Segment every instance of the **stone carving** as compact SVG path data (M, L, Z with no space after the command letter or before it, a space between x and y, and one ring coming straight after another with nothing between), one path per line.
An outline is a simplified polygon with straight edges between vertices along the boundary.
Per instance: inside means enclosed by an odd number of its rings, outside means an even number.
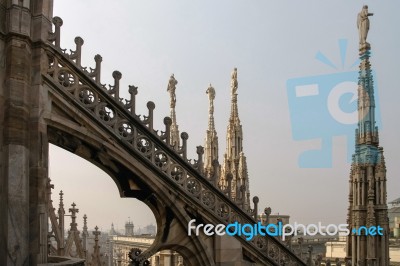
M236 94L238 86L237 75L237 68L234 68L234 69L231 74L231 93L232 95Z
M210 114L214 113L214 104L215 94L215 90L212 86L211 83L206 91L207 95L208 94L210 106L209 112Z
M364 5L361 11L358 15L357 21L357 25L359 32L359 41L360 45L364 44L368 44L366 41L369 28L370 24L369 23L369 19L368 17L373 15L373 13L368 13L368 6L366 5Z
M174 74L172 74L169 80L169 81L168 85L167 90L170 94L170 106L171 108L175 108L176 102L176 93L175 95L176 86L178 82L174 77Z
M97 225L95 228L95 231L92 232L94 236L95 244L93 248L94 248L94 250L92 254L92 258L90 266L91 265L100 265L102 264L102 260L101 258L102 254L100 252L100 247L98 243L99 241L99 236L101 233L101 232L97 230L99 229Z
M135 265L133 266L140 265L146 266L150 265L150 261L144 256L142 256L142 250L138 248L132 248L129 253L128 255L131 262L129 265Z
M369 28L369 16L374 15L368 12L368 6L365 5L358 15L357 24L359 32L360 49L359 59L360 59L358 80L359 88L358 113L359 115L358 127L356 130L356 143L349 181L350 185L349 190L349 224L357 227L368 226L379 224L383 227L385 231L390 231L386 224L380 224L377 220L380 216L385 217L385 222L388 218L387 207L387 202L385 197L386 187L386 181L380 182L376 182L377 175L376 168L379 164L377 161L377 152L379 148L378 128L375 119L374 88L372 70L370 60L370 45L367 41L367 36ZM389 255L388 257L389 242L386 236L377 236L369 239L365 245L361 242L365 239L364 235L353 235L347 237L346 257L352 261L345 264L353 265L357 264L366 265L366 261L377 261L379 265L389 265ZM387 173L380 173L378 174L385 177ZM379 252L376 252L376 246L379 246ZM362 248L364 252L357 252ZM363 115L368 112L368 116Z
M209 101L209 110L208 127L206 133L204 152L205 156L204 157L204 169L205 175L209 181L216 185L219 180L219 175L218 150L218 141L217 132L215 128L214 117L214 100L216 95L215 90L210 83L206 91ZM218 161L215 165L214 161Z
M68 232L68 237L66 241L65 248L65 255L68 255L72 257L84 258L84 250L83 248L79 230L78 231L76 220L77 216L76 215L79 211L79 209L75 208L77 204L73 203L71 204L72 208L69 208L69 212L71 213L71 218L70 229Z
M187 133L180 135L184 144L173 151L154 139L157 138L165 143L170 143L173 122L171 118L164 120L165 131L159 132L153 130L153 112L155 105L151 101L147 105L150 114L142 118L134 112L134 97L137 93L136 87L130 87L131 98L132 104L123 105L120 100L108 93L105 85L100 83L100 68L101 56L95 57L96 69L90 72L86 71L84 67L79 68L83 71L70 71L76 67L77 63L69 58L66 54L51 46L46 50L49 61L47 73L43 77L48 82L67 92L66 96L75 99L74 103L79 104L84 111L83 115L87 115L89 119L94 119L104 125L104 129L109 131L110 135L124 141L125 146L138 156L142 156L150 162L153 166L179 185L177 189L191 198L193 203L197 202L210 211L218 221L224 223L230 220L231 215L244 223L251 223L255 222L247 213L237 209L234 203L221 194L216 193L215 187L207 180L202 175L203 164L202 157L204 150L200 145L197 149L198 158L194 164L186 158L186 141L188 137ZM276 260L285 255L293 261L301 262L274 238L266 238L266 241L276 244L276 251L283 255L275 254ZM171 103L170 107L174 110L176 103L175 91L177 83L175 77L171 74L167 90L170 94ZM237 69L232 72L232 88L234 93L231 98L236 98L237 82ZM174 154L180 155L188 164L182 164ZM215 98L215 93L210 88L209 93L210 100ZM246 243L254 248L259 249L254 241ZM264 256L268 257L268 253L265 249ZM89 82L87 78L91 78L94 82Z

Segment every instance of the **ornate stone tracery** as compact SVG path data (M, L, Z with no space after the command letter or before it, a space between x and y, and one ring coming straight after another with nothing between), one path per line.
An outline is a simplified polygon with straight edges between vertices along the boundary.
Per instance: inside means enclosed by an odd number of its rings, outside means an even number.
M197 146L197 160L190 161L187 157L187 146L188 134L183 133L174 140L174 121L170 118L164 119L165 128L162 132L153 129L154 102L147 102L148 114L142 116L135 113L135 102L138 89L134 86L129 86L130 99L120 99L120 81L122 73L113 71L114 84L107 86L101 83L101 70L102 58L99 54L94 57L95 67L84 67L81 63L83 39L79 37L75 38L76 50L68 52L60 46L61 27L64 22L58 17L51 18L52 4L45 5L42 0L37 0L22 9L17 5L12 5L4 11L7 16L1 16L1 22L8 21L14 11L22 12L29 23L25 24L15 19L21 25L20 29L11 28L10 33L1 33L1 44L5 44L11 67L7 69L5 79L7 94L16 87L21 88L21 95L15 94L18 99L6 98L6 108L0 107L5 112L5 117L11 121L5 131L5 141L10 148L11 155L19 158L19 166L11 165L5 178L11 182L20 177L26 185L22 200L7 203L8 217L23 216L18 227L6 224L21 234L23 243L20 248L21 258L33 265L47 263L47 241L46 204L47 197L43 190L48 172L48 142L53 143L90 161L107 172L116 182L122 197L136 197L152 207L161 226L156 243L149 252L139 254L141 260L153 252L168 245L181 248L186 256L192 255L191 265L214 265L213 257L206 238L181 237L184 245L171 237L171 230L178 234L192 214L200 218L207 218L213 223L227 223L231 216L245 223L255 223L254 219L240 208L204 176L203 147ZM254 243L245 241L243 237L233 238L264 265L275 265L266 252L261 252ZM65 248L66 253L81 256L76 221L72 220L69 240ZM267 244L274 243L294 261L302 262L274 238L265 238ZM0 242L0 263L6 265L12 263L3 252L13 253ZM14 239L5 237L8 245L14 247ZM43 19L30 25L34 13L35 19L42 16ZM30 213L21 213L15 206L21 206ZM78 210L73 205L70 210L73 218ZM47 34L51 29L51 20L55 26L54 31ZM21 62L27 66L24 70L18 66ZM176 97L172 97L172 108L176 103ZM188 205L196 211L190 213ZM211 161L216 173L215 161ZM18 174L10 173L14 169ZM12 184L7 189L13 189Z
M202 147L198 147L199 158L192 163L186 157L186 141L188 137L187 133L182 133L181 137L183 145L179 149L174 151L183 159L186 160L189 166L182 167L176 160L171 157L171 152L166 150L157 144L145 133L143 126L152 130L152 108L154 108L154 104L148 105L150 115L141 120L137 114L131 115L131 111L120 101L115 102L102 93L105 89L99 90L93 90L93 86L83 78L76 75L76 82L66 89L74 99L86 109L90 114L95 116L98 120L109 128L111 132L121 139L133 149L150 161L165 174L178 184L184 188L193 198L197 200L205 207L206 207L224 222L228 221L230 216L240 217L244 214L240 214L227 204L224 197L218 196L206 188L213 185L208 182L200 182L188 170L192 167L198 171L203 168L202 157L204 150ZM62 69L66 62L60 57L50 51L49 58L54 58L55 63L49 64L48 77L47 75L48 82L52 82L54 76ZM166 144L170 140L171 128L170 120L165 120L166 129L159 135L153 133L152 138L157 138ZM244 193L248 187L244 185L238 188L239 193ZM241 162L246 162L242 152L239 156ZM251 223L246 216L239 219L243 222L247 220ZM245 168L242 164L239 169L243 173ZM65 88L62 85L58 88ZM138 129L138 123L141 124ZM255 247L257 245L251 242Z

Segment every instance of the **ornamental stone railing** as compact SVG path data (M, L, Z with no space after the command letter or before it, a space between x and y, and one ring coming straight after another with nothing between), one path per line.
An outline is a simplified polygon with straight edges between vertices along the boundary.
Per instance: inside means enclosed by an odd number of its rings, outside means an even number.
M95 63L95 68L81 67L81 54L84 41L79 37L75 38L76 49L68 52L60 47L60 31L63 21L58 17L54 17L53 22L55 30L49 33L49 45L45 48L48 59L48 67L45 73L42 73L44 80L65 95L84 112L86 116L100 123L106 131L134 156L139 156L150 164L165 178L172 180L179 189L179 193L186 195L194 204L208 210L207 214L213 222L226 224L234 222L256 224L258 197L252 198L255 205L254 210L245 211L240 208L222 191L218 187L215 182L210 182L203 174L203 165L202 156L204 151L202 146L197 147L198 159L193 161L187 158L187 146L188 134L184 132L181 134L182 146L175 148L170 145L170 134L171 118L167 117L164 119L165 131L158 131L153 128L153 112L156 105L151 101L147 103L148 113L145 117L135 113L135 102L138 88L134 86L129 86L130 100L120 98L120 88L119 84L122 74L118 71L113 71L114 84L107 86L101 83L101 66L102 58L99 54L94 57ZM302 261L296 256L278 239L268 236L256 236L250 241L241 241L247 246L273 265L305 265ZM244 240L244 236L236 236Z

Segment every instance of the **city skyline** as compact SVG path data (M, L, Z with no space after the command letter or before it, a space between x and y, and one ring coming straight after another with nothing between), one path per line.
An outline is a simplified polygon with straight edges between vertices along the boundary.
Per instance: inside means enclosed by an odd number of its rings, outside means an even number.
M324 169L305 169L298 166L298 157L301 152L318 145L318 141L294 141L291 131L286 81L293 78L334 73L339 72L313 58L320 51L340 66L338 39L348 39L346 67L357 59L358 36L356 26L356 16L365 2L348 3L344 1L329 4L310 1L315 4L314 9L286 1L272 6L259 2L249 4L221 2L209 9L210 1L203 4L173 2L160 4L167 13L159 11L156 4L123 1L118 5L100 1L96 7L93 1L59 1L55 2L54 15L60 16L63 20L61 43L63 48L74 49L73 38L79 35L86 41L83 47L83 66L93 66L93 57L97 52L103 56L103 83L112 83L111 72L116 69L122 72L122 91L126 95L128 84L140 87L137 99L139 113L146 114L145 103L150 100L155 102L155 129L163 130L162 117L169 115L167 86L169 75L174 72L177 81L177 121L181 130L189 133L189 158L195 158L195 146L203 145L207 123L207 96L205 92L210 82L216 90L215 117L220 147L219 160L221 164L225 147L225 136L229 113L229 91L230 73L234 67L238 67L238 87L239 114L243 126L244 142L244 151L247 157L251 195L260 197L259 212L270 206L273 213L289 214L292 220L304 223L326 222L339 223L344 221L347 208L348 179L350 164L345 161L347 150L343 137L335 137L333 145L333 167ZM57 202L58 190L64 190L66 206L74 201L80 209L80 215L87 213L89 228L97 226L103 228L128 217L138 224L155 223L150 210L133 199L120 199L115 185L109 177L94 166L75 156L52 146L50 156L50 176L55 186L52 202ZM370 4L370 11L376 14L371 19L371 29L368 38L373 50L372 67L376 74L383 126L380 130L381 145L385 148L388 172L388 201L397 198L396 189L400 181L395 179L400 173L395 163L396 150L400 148L396 138L400 130L394 123L396 116L394 110L399 93L395 88L394 70L398 55L394 49L399 42L394 33L399 17L394 13L399 4L392 2L386 5ZM111 4L119 16L109 15L107 4ZM87 22L98 21L100 30L92 27ZM266 7L271 8L270 17L261 12ZM94 9L93 15L85 13L89 6ZM132 16L127 10L141 10ZM314 34L308 30L312 25ZM120 205L121 210L114 205Z

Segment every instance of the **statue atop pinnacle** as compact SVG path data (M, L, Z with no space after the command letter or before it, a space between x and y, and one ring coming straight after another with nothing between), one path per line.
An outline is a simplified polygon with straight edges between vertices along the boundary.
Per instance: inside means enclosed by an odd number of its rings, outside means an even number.
M171 133L170 143L174 148L178 148L180 144L179 130L178 127L177 123L175 107L176 107L176 95L175 90L176 92L176 86L179 82L175 79L174 74L171 74L168 84L167 91L169 92L170 96L170 117L172 121L171 128Z
M370 25L368 16L373 16L373 13L369 13L368 10L368 6L366 5L364 5L361 11L358 15L357 20L357 25L359 32L359 41L360 47L365 45L369 46L369 43L366 41Z
M176 86L178 82L174 77L174 75L173 73L170 77L168 85L167 90L170 94L170 108L175 108L176 102L176 93L175 95Z
M209 113L212 114L214 113L214 104L215 94L215 90L212 86L211 83L206 91L207 95L208 93L209 101L209 105L210 105L209 109Z
M237 68L234 68L233 72L232 70L231 79L231 92L232 96L236 94L238 86L237 75Z

